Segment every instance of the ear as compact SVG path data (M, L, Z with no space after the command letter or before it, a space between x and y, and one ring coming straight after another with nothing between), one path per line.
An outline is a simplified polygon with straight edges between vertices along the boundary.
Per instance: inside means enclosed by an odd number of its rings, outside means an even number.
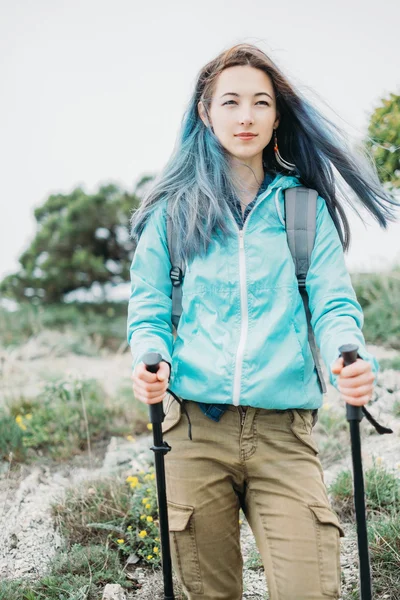
M200 118L202 120L206 127L209 127L210 125L205 109L205 108L202 101L199 101L197 106Z
M276 129L278 128L280 121L280 116L278 115L274 123L273 128Z

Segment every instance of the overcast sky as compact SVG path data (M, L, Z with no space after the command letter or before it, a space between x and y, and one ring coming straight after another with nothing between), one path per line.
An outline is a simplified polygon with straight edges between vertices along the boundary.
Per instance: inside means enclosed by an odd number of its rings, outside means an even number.
M293 82L354 139L359 139L365 134L369 117L381 99L391 92L400 93L400 3L393 0L335 0L327 3L316 0L274 2L255 0L205 0L198 2L179 0L143 2L123 0L17 0L13 2L0 0L0 98L1 220L0 278L16 269L18 256L29 244L35 234L34 207L43 203L51 192L69 193L76 185L83 185L88 192L94 191L100 183L115 182L131 190L142 174L156 172L168 159L199 69L219 52L238 42L255 43L273 58ZM346 261L350 270L377 270L400 258L400 224L391 225L388 233L371 224L367 229L349 213L355 237Z

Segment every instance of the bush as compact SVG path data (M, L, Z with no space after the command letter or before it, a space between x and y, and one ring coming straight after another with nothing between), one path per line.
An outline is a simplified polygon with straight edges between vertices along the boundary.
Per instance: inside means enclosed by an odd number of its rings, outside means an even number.
M30 456L35 457L37 452L58 460L67 458L88 448L89 443L107 439L112 435L129 434L132 428L132 406L119 400L110 407L101 385L93 379L82 380L71 377L45 384L44 391L33 400L20 399L10 404L8 413L4 410L0 412L0 432L4 429L5 435L0 441L0 447L4 457L11 451L15 452L17 459L22 460L25 456L24 450L30 451ZM146 425L139 420L139 428L142 432Z
M399 508L397 505L397 510L392 511L391 514L374 520L368 524L368 535L370 543L371 565L373 589L376 598L382 596L391 600L399 600L400 580L400 515Z
M394 271L390 273L364 274L352 275L352 282L358 299L363 309L365 319L364 324L363 333L366 339L371 343L380 344L384 344L396 349L400 349L400 303L397 301L400 296L400 277L398 273Z
M23 441L23 431L18 425L14 418L7 414L3 414L0 418L0 460L11 460L22 461L26 458L26 450Z
M375 463L373 467L366 470L364 475L366 507L369 513L379 513L390 514L394 507L398 506L400 499L400 481L395 475ZM336 479L329 489L329 493L331 494L333 507L343 519L354 519L353 475L348 469L339 473Z
M117 350L126 339L127 302L92 303L84 302L73 302L75 303L45 305L29 303L20 304L16 311L11 312L0 307L0 341L6 347L15 347L27 341L30 337L38 334L46 329L53 329L64 332L68 331L77 333L83 340L89 337L93 343L100 347L106 347L112 350ZM75 349L79 352L79 345L77 344Z
M154 470L150 469L148 473L143 472L127 477L126 482L116 482L112 480L99 480L89 482L68 491L64 501L53 506L53 513L65 538L71 543L87 544L102 543L119 551L121 558L134 555L145 564L157 567L160 562L160 543L155 478Z
M102 546L93 546L83 547L75 544L69 551L65 550L61 551L54 560L49 574L35 582L29 583L23 580L10 582L4 581L0 583L0 600L97 600L101 595L102 588L108 583L118 583L126 588L132 588L132 584L128 582L120 564L117 553L113 552Z

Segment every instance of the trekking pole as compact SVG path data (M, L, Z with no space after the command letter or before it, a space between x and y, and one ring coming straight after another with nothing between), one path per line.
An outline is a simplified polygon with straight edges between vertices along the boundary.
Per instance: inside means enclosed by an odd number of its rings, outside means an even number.
M162 554L161 554L164 585L164 600L174 600L170 547L167 505L165 477L164 454L172 449L167 442L163 442L161 425L164 419L163 402L149 405L150 421L152 425L154 445L150 448L155 452L155 463L158 505L161 545ZM147 370L153 373L157 372L162 358L160 354L156 353L148 353L142 358Z
M372 600L371 578L366 518L365 495L361 451L360 428L360 422L363 417L362 407L354 406L350 404L346 403L346 416L350 429L353 470L354 500L356 517L359 559L359 569L361 600ZM357 361L357 356L358 346L354 344L345 344L338 348L343 358L345 367Z

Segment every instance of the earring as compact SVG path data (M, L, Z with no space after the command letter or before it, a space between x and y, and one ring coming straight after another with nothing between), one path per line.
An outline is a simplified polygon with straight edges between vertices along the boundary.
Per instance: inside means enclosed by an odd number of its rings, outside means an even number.
M275 128L274 131L274 149L276 161L283 167L288 171L292 171L296 170L296 166L294 164L284 160L281 156L279 152L276 130Z

